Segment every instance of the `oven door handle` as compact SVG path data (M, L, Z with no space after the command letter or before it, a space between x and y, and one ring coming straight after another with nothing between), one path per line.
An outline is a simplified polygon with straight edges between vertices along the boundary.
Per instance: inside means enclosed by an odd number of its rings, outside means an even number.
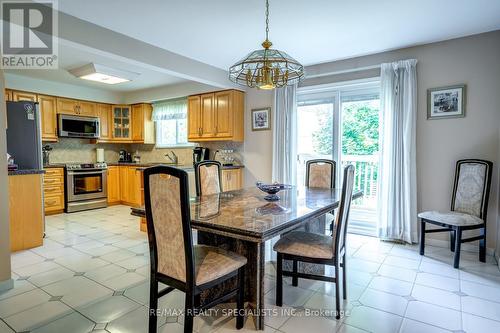
M96 175L106 173L107 170L102 170L98 171L92 171L80 172L68 171L68 175Z

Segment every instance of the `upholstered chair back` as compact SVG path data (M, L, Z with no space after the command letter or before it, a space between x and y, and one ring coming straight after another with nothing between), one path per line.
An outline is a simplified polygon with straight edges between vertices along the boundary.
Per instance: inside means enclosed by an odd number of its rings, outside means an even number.
M342 255L345 248L345 243L347 227L354 185L354 177L355 169L353 165L347 165L344 170L342 190L341 195L340 202L338 210L335 221L335 225L333 234L334 240L333 244L335 248L334 247L334 251L338 256Z
M457 161L454 186L452 199L451 210L472 215L480 218L486 220L486 212L488 204L490 184L491 184L492 162L478 159L467 159Z
M195 173L197 194L198 196L202 195L206 195L215 194L222 192L221 173L221 164L216 161L203 161L195 164Z
M306 182L305 186L309 187L320 188L335 188L335 179L336 165L334 161L325 159L316 159L314 160L310 160L306 162Z
M193 251L190 217L188 179L187 173L180 169L164 166L159 166L144 170L145 198L145 205L152 270L182 282L188 282L194 274Z

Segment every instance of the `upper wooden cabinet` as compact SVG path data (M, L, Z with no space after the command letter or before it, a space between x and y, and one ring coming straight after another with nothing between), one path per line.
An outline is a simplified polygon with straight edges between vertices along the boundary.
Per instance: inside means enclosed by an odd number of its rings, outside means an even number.
M41 117L41 123L42 141L58 142L57 127L57 103L56 97L43 95L38 95L37 98L39 105Z
M132 141L141 143L150 144L155 144L155 132L154 123L152 119L152 108L151 104L143 103L139 104L132 105Z
M63 98L57 97L57 113L74 115L87 116L97 116L97 110L96 103Z
M113 140L120 141L127 141L131 140L131 109L129 105L114 105L112 108L112 117L113 121L112 125L113 131Z
M188 101L188 140L193 142L208 141L243 141L244 137L244 93L236 90L227 90L218 92L199 95L189 96Z
M12 101L27 101L36 102L37 100L37 95L38 94L34 93L19 91L12 91Z
M109 142L112 138L112 106L108 104L96 103L97 114L100 120L100 134L99 141L105 142Z
M5 101L12 101L12 91L8 89L5 89Z

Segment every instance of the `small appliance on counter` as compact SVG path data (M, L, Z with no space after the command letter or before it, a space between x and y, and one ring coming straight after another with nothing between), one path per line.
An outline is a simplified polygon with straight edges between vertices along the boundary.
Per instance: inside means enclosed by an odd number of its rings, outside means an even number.
M18 169L18 165L14 163L14 161L13 157L9 154L7 152L8 169L8 171L16 171Z
M240 163L233 149L225 149L223 150L217 150L214 155L214 160L215 160L219 162L224 166L231 166L240 165Z
M202 147L195 147L193 150L193 164L195 164L202 161L209 160L210 158L210 152L208 148Z
M104 149L102 148L96 148L96 162L99 163L103 163L105 162L104 157Z
M42 148L43 166L47 166L50 165L50 152L54 149L48 145L46 145L42 147Z
M132 163L132 157L130 153L123 149L119 151L119 163Z

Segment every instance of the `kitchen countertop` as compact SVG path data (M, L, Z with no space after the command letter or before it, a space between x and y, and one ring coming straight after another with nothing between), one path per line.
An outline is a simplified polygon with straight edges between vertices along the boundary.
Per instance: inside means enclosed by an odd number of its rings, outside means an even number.
M44 174L45 172L45 170L41 169L19 169L21 170L9 171L8 170L8 175L10 176L21 175L25 175L40 174Z
M44 168L64 168L66 164L62 163L55 163L53 164L45 165Z
M176 167L184 170L193 169L195 167L191 164L172 164L157 162L158 163L151 162L153 163L135 163L131 162L133 163L107 163L108 166L135 166L141 168L145 168L154 166L159 165L164 165ZM236 165L234 166L223 166L222 169L237 169L244 168L244 166L242 165Z

